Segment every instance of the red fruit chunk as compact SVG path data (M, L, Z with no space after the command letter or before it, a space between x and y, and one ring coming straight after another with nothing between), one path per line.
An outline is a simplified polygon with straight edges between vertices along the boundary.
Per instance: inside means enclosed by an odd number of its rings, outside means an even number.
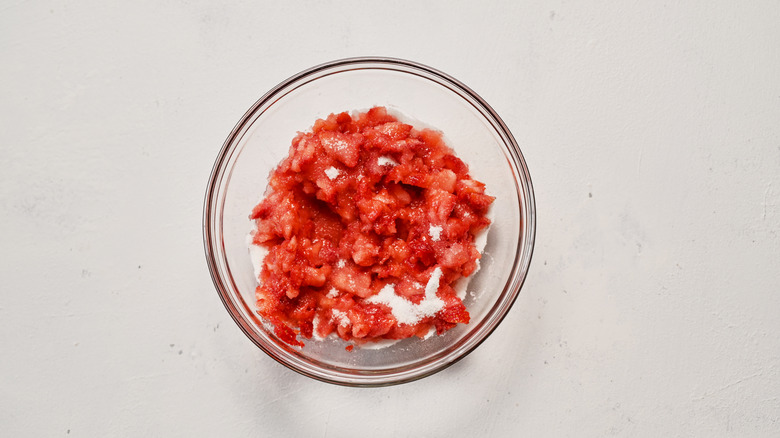
M320 142L330 156L334 157L347 166L352 167L356 166L359 160L360 152L360 147L347 135L337 131L320 131L319 136Z

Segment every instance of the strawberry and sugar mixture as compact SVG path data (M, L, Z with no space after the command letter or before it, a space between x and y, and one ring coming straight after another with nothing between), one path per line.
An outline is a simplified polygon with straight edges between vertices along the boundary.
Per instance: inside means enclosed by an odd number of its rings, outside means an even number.
M338 113L316 121L311 132L299 133L293 140L288 157L272 172L265 197L250 213L256 225L251 234L252 244L266 248L256 292L258 314L274 325L275 335L293 346L303 346L302 339L335 335L358 344L382 340L426 336L432 329L440 334L460 323L469 323L470 315L452 285L476 271L481 256L474 244L475 235L491 223L485 216L494 198L485 193L485 185L471 178L467 167L443 141L440 132L401 123L380 106L358 114Z

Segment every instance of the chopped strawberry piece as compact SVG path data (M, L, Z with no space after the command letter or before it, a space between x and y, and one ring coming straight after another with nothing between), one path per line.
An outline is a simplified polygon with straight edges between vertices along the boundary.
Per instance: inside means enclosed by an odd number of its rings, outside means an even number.
M353 323L352 328L352 335L356 338L377 338L389 332L396 323L396 321L388 311L376 305L364 305L360 304L351 308L348 313L350 319Z
M297 336L295 332L289 327L285 324L277 319L271 319L271 321L274 325L274 332L279 339L288 344L295 346L303 347L305 345L303 343L297 340Z
M329 155L334 157L348 167L355 167L358 163L360 156L360 150L358 145L351 141L351 138L347 135L337 131L323 131L319 133L319 139L322 145Z
M438 314L439 318L448 323L468 323L470 319L470 315L461 301L457 297L451 296L445 300L445 306Z

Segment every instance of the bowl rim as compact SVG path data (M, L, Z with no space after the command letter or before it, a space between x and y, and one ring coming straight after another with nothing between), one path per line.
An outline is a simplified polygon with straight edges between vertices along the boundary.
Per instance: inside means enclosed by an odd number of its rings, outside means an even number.
M338 59L316 65L291 76L272 88L256 101L238 121L226 139L216 158L210 174L205 194L202 220L205 257L213 283L223 304L233 320L252 342L274 360L297 373L326 383L355 387L370 387L387 386L411 382L429 376L445 369L467 356L486 340L502 322L513 306L527 277L533 255L536 231L536 210L533 186L525 159L516 140L505 123L493 108L479 95L466 85L449 75L426 65L400 58L367 56ZM240 315L236 305L229 298L230 293L220 273L216 237L212 229L215 225L212 215L217 209L218 199L218 184L229 170L223 167L239 134L252 119L258 109L265 105L272 106L280 92L308 77L327 70L354 65L358 68L334 71L331 75L358 70L383 69L377 66L396 67L393 71L421 76L454 92L467 101L464 94L475 102L469 102L491 123L501 136L503 145L511 156L524 195L520 200L520 207L527 210L521 216L521 232L515 265L505 283L504 290L511 289L511 296L503 309L474 343L447 360L439 361L420 372L403 371L379 376L363 375L356 376L345 373L317 373L296 366L255 338L251 325ZM413 71L399 70L399 66ZM317 75L312 81L321 78Z

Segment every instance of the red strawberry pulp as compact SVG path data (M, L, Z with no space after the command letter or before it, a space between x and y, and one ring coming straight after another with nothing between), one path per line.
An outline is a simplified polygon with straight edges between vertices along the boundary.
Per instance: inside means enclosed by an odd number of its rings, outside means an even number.
M494 198L485 193L485 185L471 178L466 164L445 144L439 132L402 123L380 106L358 114L338 113L316 121L311 132L300 133L293 139L289 155L271 174L265 198L253 209L250 218L256 221L251 243L267 248L256 290L257 313L274 325L275 334L289 345L304 346L300 338L325 337L333 333L345 340L357 343L425 336L434 328L439 335L460 323L469 323L470 315L453 287L454 282L473 273L481 256L474 244L475 235L491 223L485 216ZM383 288L395 294L393 300L403 299L404 308L413 310L413 317L394 314L391 303L376 298Z

